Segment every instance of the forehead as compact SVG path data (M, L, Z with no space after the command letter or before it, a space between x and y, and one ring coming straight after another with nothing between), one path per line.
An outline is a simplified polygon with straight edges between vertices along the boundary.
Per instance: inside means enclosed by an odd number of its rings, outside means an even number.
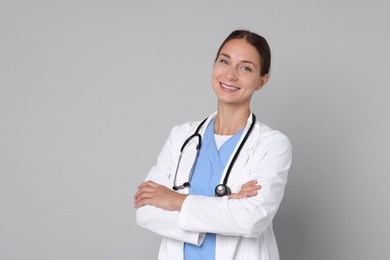
M256 64L260 64L260 56L256 48L250 44L244 39L233 39L227 42L226 42L224 46L220 49L220 54L224 54L229 56L233 59L250 61Z

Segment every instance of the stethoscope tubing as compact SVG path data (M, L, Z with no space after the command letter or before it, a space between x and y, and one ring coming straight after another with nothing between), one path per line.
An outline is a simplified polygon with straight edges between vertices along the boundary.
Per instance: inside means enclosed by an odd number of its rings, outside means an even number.
M208 118L205 118L199 125L196 129L194 133L187 138L181 147L180 152L180 153L177 165L175 172L173 185L172 189L176 191L180 189L184 189L186 187L190 185L190 181L192 178L193 172L196 165L199 153L201 148L202 142L202 138L200 134L199 133L200 128L201 128ZM198 139L198 142L196 148L196 155L195 160L191 168L189 176L188 181L183 183L182 185L177 186L176 184L176 180L178 171L183 153L184 150L188 143L195 137L199 138Z
M253 129L254 125L256 121L256 117L252 112L252 122L246 134L240 144L231 161L228 168L223 181L223 185L227 185L227 182L234 164L238 157L238 156L247 140L249 136Z
M209 118L205 118L199 125L196 129L194 133L187 138L181 147L178 161L174 177L173 187L172 189L176 191L180 189L184 189L186 187L190 186L190 182L195 168L202 143L202 138L199 132L200 129L207 120ZM182 185L176 186L176 180L179 167L184 150L187 145L193 138L198 138L198 143L196 147L196 156L194 162L192 166L189 174L188 181L183 183ZM241 142L232 159L229 165L224 178L223 183L216 186L215 190L215 194L220 197L231 194L231 191L227 184L229 176L234 164L238 157L240 152L245 144L248 138L252 131L256 121L256 117L252 112L252 121L250 126L246 134Z

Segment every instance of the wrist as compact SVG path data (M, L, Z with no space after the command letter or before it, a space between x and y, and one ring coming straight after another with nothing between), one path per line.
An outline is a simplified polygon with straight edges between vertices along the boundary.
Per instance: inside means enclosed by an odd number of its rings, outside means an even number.
M180 213L183 204L188 195L189 194L178 194L178 195L175 201L175 210L179 211Z

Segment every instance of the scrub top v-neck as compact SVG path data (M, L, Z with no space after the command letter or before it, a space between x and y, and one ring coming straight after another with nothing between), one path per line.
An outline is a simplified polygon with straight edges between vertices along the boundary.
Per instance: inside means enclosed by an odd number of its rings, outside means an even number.
M195 195L214 196L215 192L215 188L220 182L224 170L230 158L232 153L237 145L243 132L243 129L232 136L222 144L219 150L217 148L214 132L214 119L212 119L206 129L203 139L202 146L197 161L191 181L189 190L189 194ZM215 234L207 233L201 246L197 246L185 243L184 248L184 260L215 260L215 246L216 236Z

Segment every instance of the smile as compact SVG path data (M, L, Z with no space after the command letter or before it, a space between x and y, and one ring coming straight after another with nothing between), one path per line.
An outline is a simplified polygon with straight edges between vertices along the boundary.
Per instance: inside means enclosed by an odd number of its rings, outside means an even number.
M230 92L237 91L241 89L239 87L231 86L224 84L220 82L220 85L222 89L227 90Z

